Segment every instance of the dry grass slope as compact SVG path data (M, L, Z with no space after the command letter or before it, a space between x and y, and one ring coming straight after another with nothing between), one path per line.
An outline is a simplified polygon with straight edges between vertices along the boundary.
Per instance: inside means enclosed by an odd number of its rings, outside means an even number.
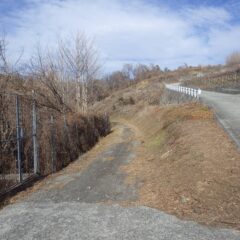
M240 229L240 185L239 181L240 167L240 155L233 144L225 133L217 124L214 119L211 111L207 108L195 103L174 106L162 107L153 106L145 108L139 111L133 116L125 116L125 120L129 121L136 126L142 134L141 141L144 143L139 151L138 158L129 166L125 168L129 175L128 181L133 182L138 181L142 183L139 192L140 196L139 201L130 204L137 205L143 205L159 209L178 216L185 219L195 220L201 223L213 225L221 225Z
M222 73L220 72L212 74L209 74L205 76L196 78L191 78L193 79L183 81L182 84L185 86L196 88L200 88L205 90L224 91L231 91L233 94L235 90L237 94L238 92L239 94L240 86L240 72L239 68L234 69L236 70L229 71Z

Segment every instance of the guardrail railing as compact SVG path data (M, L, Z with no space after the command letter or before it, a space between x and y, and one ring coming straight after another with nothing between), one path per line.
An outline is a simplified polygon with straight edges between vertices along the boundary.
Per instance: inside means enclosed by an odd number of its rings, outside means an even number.
M187 95L191 96L195 98L199 98L202 92L202 90L201 89L197 89L185 87L178 85L169 85L166 87L170 90L172 90L178 92L183 93Z

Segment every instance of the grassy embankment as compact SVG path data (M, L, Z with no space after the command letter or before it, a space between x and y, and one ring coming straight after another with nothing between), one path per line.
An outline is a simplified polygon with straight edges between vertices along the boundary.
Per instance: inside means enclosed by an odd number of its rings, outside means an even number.
M140 141L142 143L135 161L123 168L129 174L128 181L129 183L138 181L140 183L139 194L139 201L126 204L143 205L159 209L185 219L195 220L202 223L213 225L221 225L240 229L240 184L239 180L240 168L240 154L224 131L217 123L212 112L206 107L194 102L181 104L175 99L174 104L162 105L152 104L155 95L159 94L161 100L166 98L163 88L157 88L157 83L143 82L136 86L116 93L104 101L103 105L107 110L111 111L114 121L123 121L134 126ZM132 101L123 101L125 99L129 99L131 95ZM101 103L97 106L101 109Z

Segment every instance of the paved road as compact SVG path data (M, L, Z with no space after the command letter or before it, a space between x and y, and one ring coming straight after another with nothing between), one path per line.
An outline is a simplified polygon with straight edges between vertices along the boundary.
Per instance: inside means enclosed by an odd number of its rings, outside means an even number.
M203 91L201 97L202 101L204 102L213 108L217 116L219 121L223 126L235 142L240 149L240 94L228 94L212 92L207 91Z
M201 98L200 96L201 101L208 105L209 106L214 110L219 121L239 148L240 150L240 94L228 94L209 91L202 91ZM173 84L167 84L166 87L171 90L176 90L176 89L179 84L180 83L177 83Z
M136 157L136 150L140 143L136 139L134 131L130 127L118 124L113 134L104 139L99 151L91 155L91 163L85 167L82 171L77 171L75 165L81 164L82 158L59 174L45 181L43 186L38 191L33 193L27 198L7 207L0 211L0 240L28 240L32 239L87 240L99 240L103 239L110 240L132 240L136 239L149 240L159 240L163 239L170 240L240 240L240 232L215 228L211 228L205 227L193 222L183 221L157 210L145 207L122 207L113 203L124 200L135 200L138 196L137 191L138 183L129 184L125 182L126 176L121 167L126 165Z

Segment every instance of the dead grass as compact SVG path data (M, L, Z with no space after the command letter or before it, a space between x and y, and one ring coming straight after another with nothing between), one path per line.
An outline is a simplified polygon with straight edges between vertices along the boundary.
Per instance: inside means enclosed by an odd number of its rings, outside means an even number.
M183 85L186 86L196 88L200 88L206 90L222 91L225 89L232 89L239 90L240 88L240 74L239 67L238 69L227 72L222 73L220 72L212 74L197 78L192 78L191 80L187 80L183 81Z
M127 172L129 176L128 183L132 182L139 181L141 185L139 192L140 196L138 201L130 204L137 205L143 205L159 209L175 215L181 218L195 220L201 223L212 225L216 225L240 229L240 183L239 179L240 173L240 156L235 147L226 134L217 124L213 119L213 115L207 108L197 104L184 104L184 105L164 108L156 107L147 107L133 117L128 118L143 134L141 138L142 146L139 150L138 157L134 162L124 168Z
M149 79L140 82L133 86L115 92L110 96L104 99L103 101L97 102L93 105L91 109L94 113L98 112L99 113L106 112L113 115L120 114L124 114L129 111L134 111L136 104L137 106L150 105L159 105L160 97L164 90L164 86L161 82L157 81L153 82Z
M139 199L134 202L120 202L124 205L143 205L156 208L184 219L193 220L209 225L229 227L240 229L240 183L239 179L240 173L240 154L221 127L214 120L212 112L207 108L196 103L188 103L190 104L175 105L162 107L156 106L149 106L148 104L125 106L114 113L116 121L122 121L126 124L131 124L131 129L135 130L136 137L142 143L138 150L137 159L122 168L127 172L128 176L126 184L138 183L139 189ZM47 185L51 179L69 172L78 172L86 168L91 162L105 147L118 142L121 129L115 129L115 134L111 134L94 147L92 151L83 156L80 161L76 161L60 172L53 176L50 176L27 191L19 195L11 200L12 203ZM111 106L111 100L120 98L118 94L110 99L107 106ZM59 185L54 187L63 187Z

